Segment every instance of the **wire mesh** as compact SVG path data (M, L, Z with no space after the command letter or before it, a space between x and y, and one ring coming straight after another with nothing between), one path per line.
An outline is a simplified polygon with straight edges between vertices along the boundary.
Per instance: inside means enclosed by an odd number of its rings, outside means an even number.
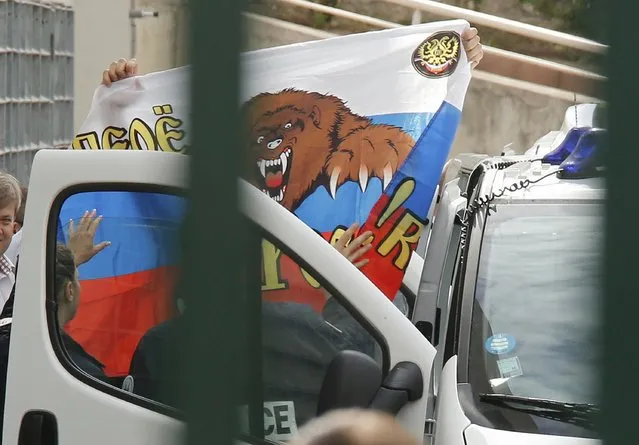
M32 162L37 150L69 145L73 136L73 32L73 9L67 5L39 0L0 0L0 169L12 172L25 187L28 182Z

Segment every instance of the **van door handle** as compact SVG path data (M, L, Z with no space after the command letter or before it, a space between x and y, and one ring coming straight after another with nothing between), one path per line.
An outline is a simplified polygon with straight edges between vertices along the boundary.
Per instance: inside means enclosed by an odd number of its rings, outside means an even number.
M36 410L26 412L22 419L18 439L18 445L58 445L58 429L56 417L51 412Z

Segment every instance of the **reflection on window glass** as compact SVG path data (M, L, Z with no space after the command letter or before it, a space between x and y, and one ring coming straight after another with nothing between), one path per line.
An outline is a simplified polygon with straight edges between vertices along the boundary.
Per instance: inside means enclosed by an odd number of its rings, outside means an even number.
M356 350L371 356L381 365L381 348L361 324L352 317L336 298L328 294L321 286L319 281L269 241L263 239L262 274L262 320L263 372L265 437L275 440L286 440L302 425L316 415L319 392L327 369L335 356L342 350ZM286 421L282 421L282 416L286 416Z
M570 205L511 205L500 205L488 218L482 245L473 312L469 369L475 392L499 393L577 403L596 403L600 330L598 300L601 276L599 263L602 239L603 215L601 206L592 204ZM572 426L535 418L534 422L541 432L565 433Z
M116 386L122 386L124 379L129 373L133 354L143 335L152 328L172 318L176 313L173 294L178 258L179 230L183 215L185 203L182 197L158 193L104 191L81 193L70 196L63 204L60 212L57 236L59 245L56 257L56 284L60 284L60 310L66 308L60 322L64 329L63 337L67 351L78 367L86 371L85 359L98 369ZM65 248L72 254L73 264L65 263ZM77 280L71 279L71 272L77 265Z

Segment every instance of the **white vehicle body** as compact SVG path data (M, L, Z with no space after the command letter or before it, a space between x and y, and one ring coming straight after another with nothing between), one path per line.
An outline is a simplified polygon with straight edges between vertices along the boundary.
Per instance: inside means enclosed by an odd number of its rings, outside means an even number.
M438 268L436 272L428 268L431 253L429 249L425 262L425 267L416 307L412 317L416 324L430 322L421 314L431 314L432 301L437 301L437 310L442 314L440 323L431 322L440 330L437 356L434 371L438 410L435 416L436 422L436 433L435 444L508 444L512 443L531 444L600 444L599 440L504 431L474 424L464 413L460 399L467 398L468 394L460 395L458 387L465 384L458 379L459 372L457 354L446 359L447 328L450 322L452 291L449 287L436 285L439 276L451 283L452 271L445 272L443 268ZM603 200L603 183L597 180L563 181L551 176L525 190L507 194L501 198L511 204L520 201L536 200L560 204L578 200L597 201ZM483 180L479 194L483 196L516 182L520 176L529 177L533 175L531 163L523 163L504 170L488 170ZM450 218L465 207L465 200L460 201L460 192L457 179L446 186L442 202L449 206L445 217ZM437 220L433 229L435 237L438 232ZM440 248L444 251L445 241ZM452 248L448 253L454 253Z
M461 155L460 160L462 166L459 176L444 187L425 258L424 269L412 318L417 327L423 326L422 332L435 332L433 342L438 351L433 370L435 403L434 414L429 413L435 420L435 444L539 444L594 445L602 442L596 439L564 435L540 434L518 431L516 427L505 429L478 424L482 417L477 408L478 402L473 403L468 368L469 336L477 335L478 328L471 324L470 306L475 290L475 273L478 281L483 273L477 263L476 258L484 254L469 255L466 273L461 275L461 282L455 282L458 273L459 259L460 221L470 199L488 196L525 179L533 181L546 176L538 182L513 192L508 191L490 203L500 209L526 204L528 209L540 204L550 208L563 208L572 205L586 205L600 210L604 197L604 184L601 178L574 180L559 179L550 173L558 167L542 163L539 159L559 146L571 127L594 127L594 105L587 104L569 108L560 131L551 132L536 142L532 148L522 155L493 158L480 155ZM480 211L470 225L469 251L479 252L483 247L487 221L494 217ZM486 166L483 174L469 180L469 175L480 163ZM462 291L455 297L456 287L470 286L470 291ZM572 327L567 320L562 326L567 333ZM497 167L501 163L515 163L507 168ZM502 382L514 381L522 377L513 377ZM591 317L596 319L598 313L590 313ZM469 181L475 181L476 186L469 186ZM508 265L502 273L509 274ZM460 361L459 354L467 358ZM549 226L548 232L556 230ZM533 312L528 318L536 317ZM455 316L459 320L455 326Z
M20 265L17 280L2 436L4 444L18 444L25 415L34 410L47 413L57 424L57 430L40 432L57 435L57 442L67 445L104 444L168 444L180 437L185 426L165 411L150 409L151 403L125 391L99 382L79 379L79 371L71 371L52 342L46 312L47 287L52 275L51 249L55 240L51 227L62 198L72 190L119 190L156 188L185 189L188 157L162 153L113 151L42 151L37 154L33 165ZM241 212L255 226L281 244L341 296L352 314L374 329L387 357L383 371L386 379L398 364L409 362L418 371L422 393L401 405L396 417L416 438L435 445L533 444L568 445L596 445L598 440L510 431L477 424L466 408L469 391L464 392L462 357L467 351L459 341L461 333L454 330L459 324L455 292L460 234L460 213L468 203L464 194L478 158L472 156L464 161L459 176L444 186L428 238L425 259L414 254L404 281L405 288L417 296L410 320L405 316L362 274L346 259L294 215L256 189L240 180ZM604 194L599 180L567 181L550 176L526 189L506 194L500 199L508 202L538 200L553 202L600 200ZM549 167L523 162L504 169L488 169L478 188L479 195L487 194L524 177L534 177L538 171L547 172ZM241 443L265 443L247 436ZM480 242L482 237L470 236L470 243Z

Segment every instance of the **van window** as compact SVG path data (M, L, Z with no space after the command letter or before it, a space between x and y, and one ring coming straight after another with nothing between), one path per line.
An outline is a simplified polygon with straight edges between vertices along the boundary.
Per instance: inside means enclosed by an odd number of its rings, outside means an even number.
M55 243L50 243L49 264L54 274L52 294L48 296L53 336L54 344L58 345L71 370L88 381L101 381L113 387L131 390L131 385L127 378L134 353L143 336L153 328L158 329L177 315L177 307L173 296L178 264L179 232L185 207L185 199L171 194L127 191L97 191L78 193L67 197L61 205L56 223Z
M174 293L178 272L179 232L185 205L183 198L169 194L126 191L101 191L74 194L62 203L57 224L55 251L50 252L50 266L53 271L55 291L49 297L49 321L53 329L52 341L61 361L74 376L92 386L136 404L171 415L181 411L178 361L181 355L172 339L182 335L188 300ZM282 243L245 221L245 227L252 227L256 246L254 268L247 274L245 295L246 323L237 332L250 355L250 369L237 370L248 393L240 395L240 421L247 420L246 435L276 441L285 441L317 413L319 394L328 366L341 350L354 350L367 354L383 367L385 355L373 329L351 314L342 296L330 291L323 278L314 273ZM87 246L97 245L96 252L86 252ZM75 269L75 258L83 263ZM255 422L255 412L263 418Z
M377 361L382 366L382 349L371 333L346 309L339 295L330 295L322 286L322 280L309 272L295 259L285 253L285 249L276 242L262 238L261 311L262 361L265 438L283 440L290 436L294 429L301 426L316 415L318 398L327 367L341 350L353 350L365 353ZM278 411L286 413L287 426L277 420Z

